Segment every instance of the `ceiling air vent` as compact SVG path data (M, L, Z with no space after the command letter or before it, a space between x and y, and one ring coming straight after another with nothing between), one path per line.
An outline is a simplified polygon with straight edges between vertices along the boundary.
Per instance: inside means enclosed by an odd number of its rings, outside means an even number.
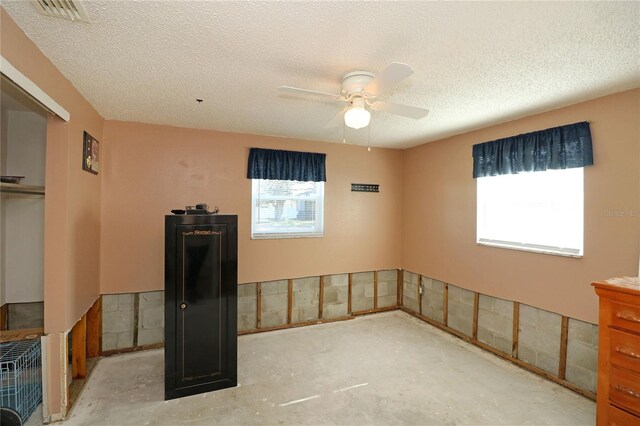
M32 2L36 8L41 14L52 17L65 19L74 21L90 23L91 22L81 2L72 0L32 0Z

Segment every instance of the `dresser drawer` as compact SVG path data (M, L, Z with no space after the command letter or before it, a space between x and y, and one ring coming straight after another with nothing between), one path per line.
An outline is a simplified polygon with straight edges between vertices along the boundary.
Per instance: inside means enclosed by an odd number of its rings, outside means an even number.
M640 374L640 336L612 329L610 329L610 363L633 371Z
M627 305L615 302L611 302L611 319L610 324L615 327L640 333L640 306L636 305Z
M628 413L613 406L609 405L607 411L607 426L640 426L640 418Z
M609 405L607 411L607 426L640 426L640 418L628 413L613 406Z
M619 405L640 414L640 375L611 366L610 369L609 400Z

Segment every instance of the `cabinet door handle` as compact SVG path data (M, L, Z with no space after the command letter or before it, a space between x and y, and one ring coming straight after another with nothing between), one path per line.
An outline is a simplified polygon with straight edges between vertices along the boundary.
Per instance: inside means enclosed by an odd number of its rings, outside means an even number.
M640 353L637 353L632 350L629 349L624 347L616 346L616 351L628 357L636 359L640 359Z
M616 390L629 396L635 398L640 399L640 393L634 390L620 385L616 385L615 388Z
M187 308L187 304L185 303L181 303L180 305L180 309L183 311Z
M640 323L640 316L639 316L632 312L631 313L627 312L618 312L615 317L625 320L633 322Z

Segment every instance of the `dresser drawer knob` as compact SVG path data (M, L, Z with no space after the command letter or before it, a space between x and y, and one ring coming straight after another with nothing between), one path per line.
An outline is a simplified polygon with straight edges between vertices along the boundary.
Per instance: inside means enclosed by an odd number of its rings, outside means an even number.
M627 395L634 398L640 399L640 392L638 392L634 390L620 385L616 385L615 389L618 391Z
M633 322L640 323L640 316L639 316L632 312L631 313L627 312L618 312L615 317L625 320Z
M640 353L637 353L630 349L623 347L617 346L616 349L617 352L628 357L636 359L640 359Z

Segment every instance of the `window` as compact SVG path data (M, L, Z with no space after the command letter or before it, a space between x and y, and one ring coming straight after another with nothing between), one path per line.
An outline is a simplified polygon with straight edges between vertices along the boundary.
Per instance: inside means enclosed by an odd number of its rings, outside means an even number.
M304 182L285 180L274 180L252 179L252 239L267 238L285 238L323 236L323 216L324 182Z
M578 257L583 254L583 229L584 191L583 168L565 169L477 178L477 240L479 244L546 253Z

